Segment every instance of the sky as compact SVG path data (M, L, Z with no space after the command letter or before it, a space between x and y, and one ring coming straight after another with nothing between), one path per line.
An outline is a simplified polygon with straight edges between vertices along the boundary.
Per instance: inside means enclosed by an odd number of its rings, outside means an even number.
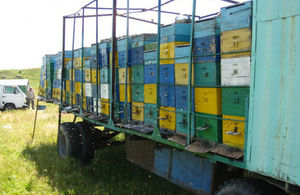
M55 54L62 50L62 34L63 16L75 13L83 6L92 1L90 0L15 0L13 1L1 0L0 3L1 10L0 15L0 70L5 69L23 69L41 67L42 63L42 57L46 54ZM217 0L197 0L196 15L202 16L220 11L221 8L232 4ZM175 0L174 2L162 7L162 10L188 14L192 14L192 0ZM157 27L154 25L130 20L129 27L129 34L152 33L157 33ZM85 28L84 41L84 45L87 47L96 42L95 23L95 18L85 19L84 30ZM111 17L101 17L99 20L99 40L111 37ZM149 8L157 5L157 0L130 0L130 8ZM73 19L68 19L66 25L66 49L71 49L72 43L72 35ZM75 40L75 48L81 47L82 41L81 37L82 21L77 19L75 25L76 29ZM157 12L143 12L145 13L133 14L129 16L137 17L157 22ZM121 36L126 34L126 19L117 17L117 36ZM162 14L162 24L169 24L175 21L176 15ZM112 1L110 0L99 0L99 7L112 7ZM117 7L121 8L126 8L126 0L117 0ZM86 10L85 14L95 14L95 10ZM99 11L99 14L111 13L109 11ZM162 0L163 3L168 0ZM246 0L237 0L243 2Z

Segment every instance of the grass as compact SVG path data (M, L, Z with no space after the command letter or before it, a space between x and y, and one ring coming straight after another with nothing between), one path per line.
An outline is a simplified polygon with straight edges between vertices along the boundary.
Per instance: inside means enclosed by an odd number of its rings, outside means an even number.
M52 104L42 103L46 105L47 109L42 111L38 111L38 120L36 128L35 141L29 146L26 144L31 140L35 111L31 110L20 110L0 113L0 194L190 194L181 188L131 163L126 160L125 149L124 145L119 144L115 144L109 147L105 147L97 151L93 162L88 165L82 165L73 159L64 160L60 159L56 151L56 146L58 107ZM4 74L8 74L13 76L20 75L24 78L29 78L32 86L36 91L38 86L39 69L30 69L32 70L12 71L0 71L0 76ZM63 115L63 121L70 121L73 119L72 115Z

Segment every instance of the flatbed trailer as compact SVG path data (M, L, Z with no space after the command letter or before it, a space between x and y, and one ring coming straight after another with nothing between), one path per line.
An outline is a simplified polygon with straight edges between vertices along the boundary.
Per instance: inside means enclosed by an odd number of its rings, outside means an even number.
M63 43L61 56L61 73L59 99L58 151L61 157L74 157L85 163L92 160L95 150L108 140L120 133L126 133L126 151L128 160L194 192L206 194L256 194L260 193L267 194L300 194L300 142L296 139L300 137L298 114L300 107L300 34L300 2L296 0L256 0L239 4L234 1L228 1L234 4L221 10L221 16L214 14L203 17L196 16L196 0L192 0L193 4L192 14L187 14L191 20L182 23L189 23L190 27L185 54L179 52L179 57L161 54L167 50L162 45L166 43L162 38L161 13L178 14L171 11L162 11L161 7L172 1L163 3L159 0L157 6L150 8L130 8L128 0L126 8L117 8L117 0L112 0L112 8L98 7L98 0L94 0L74 14L63 17ZM156 44L152 44L156 50L155 63L156 75L154 79L156 99L154 106L155 115L152 127L130 117L142 111L144 117L144 107L132 106L131 99L134 94L129 90L133 84L129 81L131 64L135 57L130 58L132 38L129 34L129 19L157 25L157 33ZM177 108L173 110L168 107L160 107L164 104L161 94L163 78L161 66L183 58L187 58L186 84L187 88L185 118L172 129L171 118L181 111ZM240 117L232 117L224 112L232 113L234 106L216 108L208 107L207 112L202 111L206 105L205 101L211 101L208 96L197 102L198 94L211 94L207 91L196 93L202 89L213 89L217 94L222 93L224 103L231 89L249 87L249 94L237 96L229 100L244 107ZM195 54L197 30L197 22L217 20L221 18L220 31L214 31L217 38L213 42L216 46L213 53L206 52L208 48L200 48L200 54ZM206 77L208 73L192 76L196 68L196 60L211 57L220 62L220 77L214 86L196 86L196 80ZM90 110L85 96L86 60L94 61L97 65L95 69L95 81L96 89L93 106ZM85 18L95 17L96 34L95 55L89 59L85 55L89 52L84 46ZM98 17L112 17L112 36L109 42L98 42ZM122 38L124 56L120 58L120 51L116 34L116 16L125 17L127 21L126 36ZM74 51L75 28L76 20L82 20L82 46L80 52ZM74 82L73 70L76 64L75 57L80 57L79 66L81 70L78 88L64 79L71 69L70 80ZM106 69L99 66L100 60L101 43L108 43L110 54ZM69 20L73 21L72 51L67 54L66 47L66 24ZM201 136L206 129L211 129L213 124L220 124L224 132L218 132L216 140ZM134 12L144 12L152 11L157 13L157 22L150 21L130 16ZM108 97L106 103L101 97L103 86L102 69L108 71L107 85ZM245 69L231 68L232 78L226 78L223 68L229 63L246 67ZM73 113L75 119L71 122L61 123L62 113ZM124 84L120 82L120 60L124 60ZM226 50L225 44L228 31L232 40L228 46L231 50ZM186 127L184 132L175 131L183 122ZM245 16L245 9L251 13L250 20L243 20ZM99 14L99 10L111 10L111 14ZM70 70L66 71L66 54L69 59ZM73 95L73 89L78 91L79 103ZM229 121L233 129L226 131L226 121ZM85 10L95 10L95 14L85 14ZM226 21L226 17L235 16L234 21ZM197 116L207 122L196 122ZM240 83L239 76L245 77L240 85L234 82ZM232 30L234 25L241 25L241 28ZM175 44L176 50L184 49ZM107 105L106 114L101 110ZM76 122L76 118L81 118L83 122ZM67 87L71 92L67 98ZM210 116L213 109L218 110ZM44 94L47 101L51 99ZM219 121L212 124L210 120ZM165 120L171 122L164 125ZM242 33L236 34L242 28ZM121 105L121 95L124 99ZM239 75L244 70L244 75ZM185 40L183 35L180 39ZM170 73L170 69L165 73Z

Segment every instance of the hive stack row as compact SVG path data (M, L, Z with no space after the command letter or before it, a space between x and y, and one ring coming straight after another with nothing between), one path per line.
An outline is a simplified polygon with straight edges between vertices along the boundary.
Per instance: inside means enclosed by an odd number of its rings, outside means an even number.
M247 111L248 98L249 94L251 41L251 15L252 5L250 1L239 5L222 8L221 13L218 17L197 21L194 26L194 35L192 51L191 100L188 99L189 65L191 23L179 22L161 27L160 48L160 60L159 67L157 67L157 34L145 34L130 36L128 40L124 37L117 40L115 83L113 83L115 91L114 108L115 114L122 122L126 118L129 123L140 124L154 127L159 114L159 128L182 135L188 135L188 107L190 103L192 114L191 120L192 128L191 135L196 138L203 139L236 147L243 148L244 138L245 115ZM65 65L66 71L65 78L63 78L64 94L63 100L66 105L82 106L84 112L94 113L98 112L103 115L109 116L110 94L109 90L111 75L111 41L107 39L98 43L98 57L95 44L88 48L74 50L74 60L72 65L72 52L66 52ZM46 83L51 83L53 90L50 95L54 98L59 98L60 91L61 53L54 56L48 55L44 58L46 70L40 75L47 75ZM48 81L48 74L53 74L54 78ZM47 95L48 85L42 83ZM125 52L128 42L128 53Z
M222 112L223 118L238 120L245 120L245 115L247 111L248 103L250 78L251 50L251 42L252 34L251 25L252 11L252 2L247 2L237 6L226 7L221 9L221 53L228 53L221 56L221 83L223 87L222 92ZM244 145L244 132L245 122L227 120L223 120L223 143L226 144L242 148Z

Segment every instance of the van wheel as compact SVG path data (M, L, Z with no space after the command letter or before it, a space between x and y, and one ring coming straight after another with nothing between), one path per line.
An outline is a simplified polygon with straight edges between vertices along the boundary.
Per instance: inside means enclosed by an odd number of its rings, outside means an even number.
M83 163L85 164L90 162L94 157L94 155L96 147L94 132L94 130L91 125L85 122L77 122L76 125L76 129L77 127L81 140L81 150L79 156L79 160Z
M15 110L15 108L14 104L7 104L4 106L4 110L8 111L11 110Z
M80 139L78 130L76 128L75 124L70 122L66 122L61 124L58 131L57 142L57 147L58 153L60 157L66 159L64 158L73 157L78 158L78 156L80 149Z

